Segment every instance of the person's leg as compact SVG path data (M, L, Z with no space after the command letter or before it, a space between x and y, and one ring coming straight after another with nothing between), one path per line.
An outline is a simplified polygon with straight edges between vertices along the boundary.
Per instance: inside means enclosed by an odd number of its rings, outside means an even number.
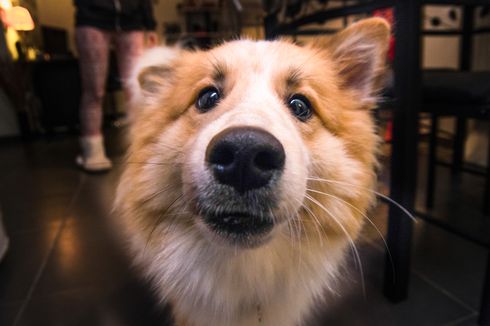
M80 113L81 132L82 136L96 136L101 134L102 122L102 105L105 89L105 84L107 76L109 45L111 37L109 32L90 27L80 27L76 29L76 41L79 54L79 60L82 88L82 93Z
M119 73L124 93L126 99L126 103L130 102L132 98L132 90L129 86L128 81L134 65L137 59L143 52L145 48L145 33L142 31L130 31L128 32L121 32L116 34L115 39L116 52L118 64ZM134 114L130 105L126 107L127 113L127 117L130 122L132 119Z
M105 152L102 133L102 123L103 115L102 106L105 89L105 84L107 76L108 55L111 37L110 32L103 31L92 27L78 27L75 32L76 42L79 54L79 61L82 89L82 94L80 108L81 144L82 150L82 155L77 158L77 163L87 170L94 171L106 170L111 167L111 163L107 158Z

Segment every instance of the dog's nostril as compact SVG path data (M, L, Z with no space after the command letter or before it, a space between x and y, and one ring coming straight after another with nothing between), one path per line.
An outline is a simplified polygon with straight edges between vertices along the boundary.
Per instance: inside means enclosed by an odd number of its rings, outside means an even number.
M227 146L226 144L222 146L219 146L213 151L210 154L208 161L211 164L220 165L224 167L231 165L234 161L235 159L235 155L234 150L231 146Z
M254 165L258 168L262 170L273 170L282 168L284 161L284 155L281 155L281 151L275 151L272 147L271 149L258 152L255 157L253 161Z
M240 193L265 186L269 183L273 176L282 172L285 162L285 153L282 144L272 135L264 130L250 127L238 127L224 130L213 138L209 144L206 153L206 160L215 178L219 183L231 186Z

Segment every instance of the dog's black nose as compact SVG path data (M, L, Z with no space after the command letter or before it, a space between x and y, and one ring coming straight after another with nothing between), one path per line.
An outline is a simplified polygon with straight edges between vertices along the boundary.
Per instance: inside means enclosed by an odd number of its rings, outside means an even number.
M264 130L251 127L237 127L226 129L215 136L208 145L206 152L206 160L212 170L217 181L223 184L231 186L241 193L254 189L260 188L268 184L274 175L280 174L284 168L285 160L285 153L282 144L272 135Z

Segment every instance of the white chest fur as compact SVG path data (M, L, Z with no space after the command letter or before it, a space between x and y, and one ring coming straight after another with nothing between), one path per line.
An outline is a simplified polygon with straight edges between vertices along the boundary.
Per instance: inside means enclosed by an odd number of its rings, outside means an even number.
M152 279L162 300L169 300L174 304L177 315L183 315L192 326L211 325L221 326L284 325L298 325L313 301L321 296L335 274L342 259L345 243L324 243L320 244L296 241L289 236L277 236L267 245L254 249L244 249L224 248L211 243L193 231L183 231L175 230L172 235L166 235L168 241L152 248L141 246L142 242L133 239L133 249L136 249L138 260L144 266L148 276Z

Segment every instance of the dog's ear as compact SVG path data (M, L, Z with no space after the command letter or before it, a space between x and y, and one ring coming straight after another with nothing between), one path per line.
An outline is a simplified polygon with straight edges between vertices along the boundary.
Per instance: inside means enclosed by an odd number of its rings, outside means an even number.
M163 92L166 86L170 84L172 78L172 74L175 64L175 62L182 50L178 48L159 47L148 50L140 57L133 71L132 82L134 87L139 90L139 95L142 95L147 98L151 98Z
M334 35L326 44L328 50L334 62L334 67L338 69L338 73L342 81L342 87L352 90L358 95L362 102L371 102L384 81L384 77L386 58L389 43L390 33L390 27L386 20L379 18L369 18L353 24L344 30Z

